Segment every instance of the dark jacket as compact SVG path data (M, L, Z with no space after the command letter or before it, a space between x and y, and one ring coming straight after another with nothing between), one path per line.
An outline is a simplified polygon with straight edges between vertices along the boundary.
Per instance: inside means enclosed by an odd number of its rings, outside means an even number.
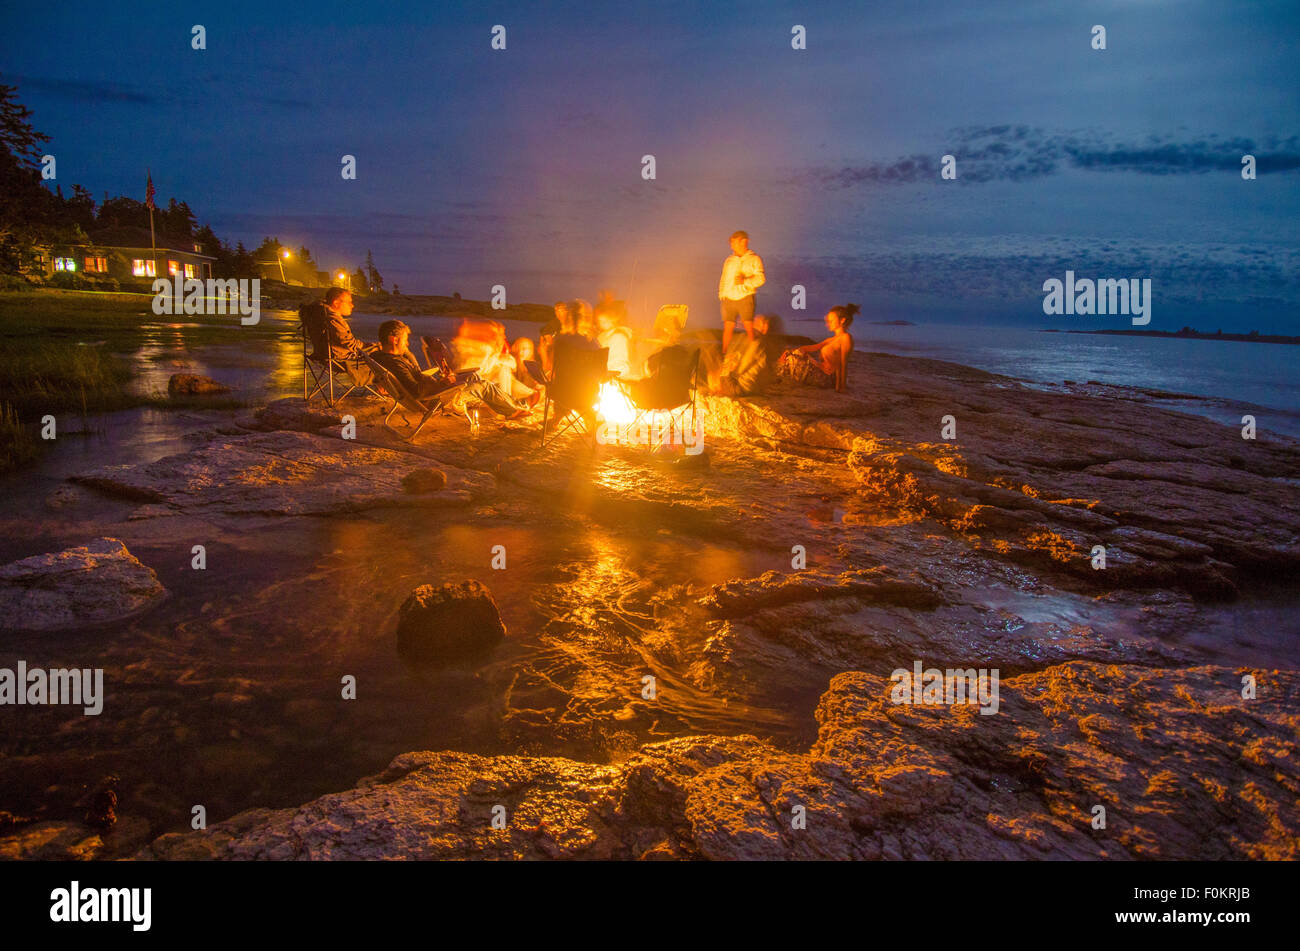
M312 356L319 360L324 360L324 354L328 351L335 360L345 359L366 348L353 334L345 318L328 308L321 301L303 306L300 311L300 316L312 345Z
M453 384L442 378L431 377L421 372L418 363L409 351L396 355L380 350L371 355L374 360L394 375L406 390L421 398L440 392Z

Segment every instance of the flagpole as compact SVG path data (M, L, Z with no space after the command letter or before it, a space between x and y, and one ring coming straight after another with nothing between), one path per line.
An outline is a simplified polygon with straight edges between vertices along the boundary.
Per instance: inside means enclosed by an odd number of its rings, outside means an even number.
M152 194L147 194L147 203L149 211L151 238L151 255L155 268L155 277L158 277L158 272L156 250L156 243L154 225L154 204ZM152 192L151 169L147 169L149 187L149 191Z

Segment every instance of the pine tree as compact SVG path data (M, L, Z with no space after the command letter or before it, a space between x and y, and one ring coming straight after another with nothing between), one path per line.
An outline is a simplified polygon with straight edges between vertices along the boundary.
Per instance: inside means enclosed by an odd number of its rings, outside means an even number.
M31 110L15 101L16 87L0 84L0 146L8 156L20 166L37 168L41 154L41 145L49 140L48 136L35 131L30 122Z
M383 280L382 276L375 266L372 253L368 250L366 261L367 285L372 293L382 293L383 289Z

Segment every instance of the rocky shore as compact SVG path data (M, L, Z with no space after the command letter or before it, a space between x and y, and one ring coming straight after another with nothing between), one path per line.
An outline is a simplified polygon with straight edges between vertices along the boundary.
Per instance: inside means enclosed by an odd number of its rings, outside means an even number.
M821 733L808 754L786 754L750 736L682 738L644 747L621 765L594 765L564 759L423 752L400 755L383 773L296 809L248 811L200 835L172 834L156 840L139 858L173 859L783 859L1295 859L1298 849L1294 749L1300 681L1294 672L1264 674L1258 687L1270 700L1246 707L1234 671L1218 668L1167 670L1073 662L1003 681L1003 712L987 719L964 707L938 709L891 704L888 679L860 672L837 674L816 711ZM1096 805L1106 809L1106 828L1093 829ZM504 828L492 828L493 809L504 806Z
M1294 858L1300 850L1300 643L1265 630L1218 636L1223 612L1252 599L1287 595L1300 571L1300 444L1265 432L1247 441L1236 428L1152 407L1144 395L1111 387L1038 387L954 364L866 353L846 395L782 387L760 399L703 401L707 450L701 457L656 458L644 446L591 446L572 438L538 450L538 420L489 424L473 439L459 418L434 419L413 446L380 425L385 406L358 402L335 412L285 399L208 433L194 449L147 463L79 472L49 503L74 510L90 494L131 503L135 523L238 518L357 518L382 509L434 507L466 522L491 509L542 528L558 519L670 539L683 548L724 543L761 553L770 569L714 584L669 587L651 596L646 630L630 659L593 646L565 676L517 669L502 700L502 735L566 737L576 724L639 725L638 737L670 736L594 762L571 757L438 751L403 753L380 774L296 808L246 810L201 832L167 834L145 846L138 858ZM724 735L691 734L673 703L674 682L725 700L774 711L815 695L815 741L786 749L753 730ZM891 671L927 667L1000 671L1000 703L994 716L968 705L895 703ZM557 653L600 638L578 608L550 637ZM674 671L650 698L630 670ZM65 835L78 855L122 855ZM461 582L430 565L424 584ZM2 854L22 855L20 826ZM345 412L355 419L356 439L344 439Z

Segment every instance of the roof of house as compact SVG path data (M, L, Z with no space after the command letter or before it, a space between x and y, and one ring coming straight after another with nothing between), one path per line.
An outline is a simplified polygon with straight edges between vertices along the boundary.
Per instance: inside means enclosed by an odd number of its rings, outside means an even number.
M92 242L100 246L133 249L146 249L154 247L160 250L168 250L215 260L213 256L193 251L194 246L198 243L193 238L178 237L155 233L151 244L150 229L126 226L97 230L89 235Z

